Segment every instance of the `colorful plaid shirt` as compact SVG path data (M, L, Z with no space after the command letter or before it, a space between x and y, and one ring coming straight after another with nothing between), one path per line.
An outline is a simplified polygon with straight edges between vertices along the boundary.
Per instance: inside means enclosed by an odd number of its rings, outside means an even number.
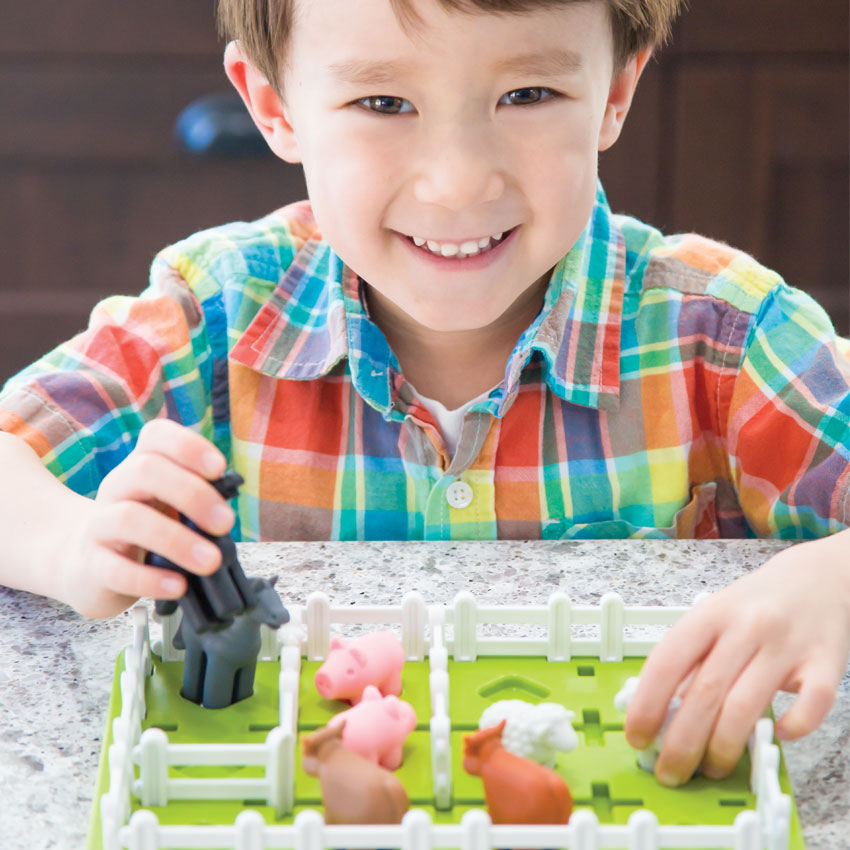
M162 251L153 262L149 287L139 297L109 297L94 309L89 328L10 380L0 395L0 427L29 441L52 473L80 494L94 495L103 477L131 451L143 423L155 417L171 417L212 439L246 481L238 500L236 537L245 540L476 539L767 536L798 540L825 535L850 525L850 343L835 336L827 316L811 299L741 252L693 234L666 237L632 218L612 215L601 189L581 238L553 270L543 308L518 341L507 363L502 383L466 414L456 454L448 456L435 422L404 378L386 339L363 305L360 280L320 237L307 202L294 204L252 223L237 223L206 231Z

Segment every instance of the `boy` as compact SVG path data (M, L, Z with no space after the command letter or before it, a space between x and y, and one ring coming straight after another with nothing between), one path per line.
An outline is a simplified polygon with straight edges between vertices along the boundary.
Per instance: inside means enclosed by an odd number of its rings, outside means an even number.
M675 691L686 694L655 768L662 783L682 783L697 767L716 777L731 771L758 716L779 688L800 691L777 731L790 738L811 732L828 710L850 650L850 456L847 349L817 306L745 255L695 236L667 238L635 220L613 216L597 183L597 153L616 141L644 66L678 8L678 0L450 2L446 0L277 0L230 0L222 0L226 71L274 153L304 167L310 199L257 222L210 230L162 252L154 264L151 287L141 299L110 299L94 311L91 328L8 383L0 402L0 456L5 474L0 581L67 601L88 617L115 614L141 595L175 599L183 581L139 563L148 549L201 574L216 569L218 554L173 519L174 508L216 534L233 527L235 516L206 482L230 466L247 479L233 533L242 539L507 538L772 536L814 540L784 551L752 574L694 608L650 657L626 724L633 745L651 740Z

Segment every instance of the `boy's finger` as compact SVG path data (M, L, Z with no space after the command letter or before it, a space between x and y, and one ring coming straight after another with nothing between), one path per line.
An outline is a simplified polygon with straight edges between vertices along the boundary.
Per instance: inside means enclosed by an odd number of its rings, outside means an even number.
M776 723L776 735L782 740L792 740L807 735L819 726L833 705L840 678L824 665L813 663L803 671L799 692L791 707Z
M711 649L715 641L717 624L704 615L701 609L695 608L683 617L651 652L641 671L639 686L628 708L625 725L625 733L629 744L640 749L648 746L656 736L665 718L669 702Z
M207 532L218 535L226 534L231 528L235 518L232 510L218 492L204 479L175 463L169 458L154 452L135 452L121 464L120 474L117 469L104 482L98 495L99 500L114 502L132 501L143 502L160 502L178 510Z
M99 513L92 527L93 539L108 545L132 545L146 551L153 551L186 570L202 575L210 574L220 567L221 553L217 546L179 522L140 502L124 501L109 506Z
M721 637L694 677L681 705L666 731L655 769L656 776L662 784L672 786L684 783L691 777L701 761L723 703L727 694L740 673L757 651L757 647L746 633L731 632Z
M158 599L178 599L185 593L186 587L185 579L177 573L148 566L107 547L101 547L94 568L98 582L111 591L127 598L128 606L141 596Z
M168 419L156 419L148 422L141 429L136 445L136 451L157 453L170 458L185 467L211 480L220 477L226 471L226 458L210 441L188 428Z
M783 678L782 659L766 652L759 652L740 674L727 693L710 738L701 767L703 773L708 777L718 779L729 775L737 764L758 720L770 702Z

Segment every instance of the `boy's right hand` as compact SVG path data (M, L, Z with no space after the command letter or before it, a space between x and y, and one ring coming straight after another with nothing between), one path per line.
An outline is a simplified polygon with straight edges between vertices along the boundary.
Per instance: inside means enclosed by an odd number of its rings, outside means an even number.
M232 528L235 518L232 509L209 483L225 473L226 459L214 445L191 429L162 418L144 424L133 452L103 479L96 497L64 549L59 566L60 591L56 595L86 617L107 617L122 612L142 596L176 600L186 592L186 579L177 573L143 564L146 551L154 551L187 570L205 576L219 568L222 555L215 545L181 523L173 512L179 511L211 534L224 535Z

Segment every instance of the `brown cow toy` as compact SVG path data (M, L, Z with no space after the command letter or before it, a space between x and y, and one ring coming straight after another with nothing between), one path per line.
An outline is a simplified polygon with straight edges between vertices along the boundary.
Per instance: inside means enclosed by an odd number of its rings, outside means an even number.
M502 720L498 725L482 729L473 734L464 736L464 754L463 767L469 774L481 776L483 781L486 803L493 824L567 824L572 810L572 796L565 782L554 770L507 751L500 741L506 720Z
M302 740L302 766L305 772L319 778L324 806L324 819L327 824L398 824L409 808L409 798L400 780L389 771L358 754L345 749L342 744L343 723L331 728L324 726Z

